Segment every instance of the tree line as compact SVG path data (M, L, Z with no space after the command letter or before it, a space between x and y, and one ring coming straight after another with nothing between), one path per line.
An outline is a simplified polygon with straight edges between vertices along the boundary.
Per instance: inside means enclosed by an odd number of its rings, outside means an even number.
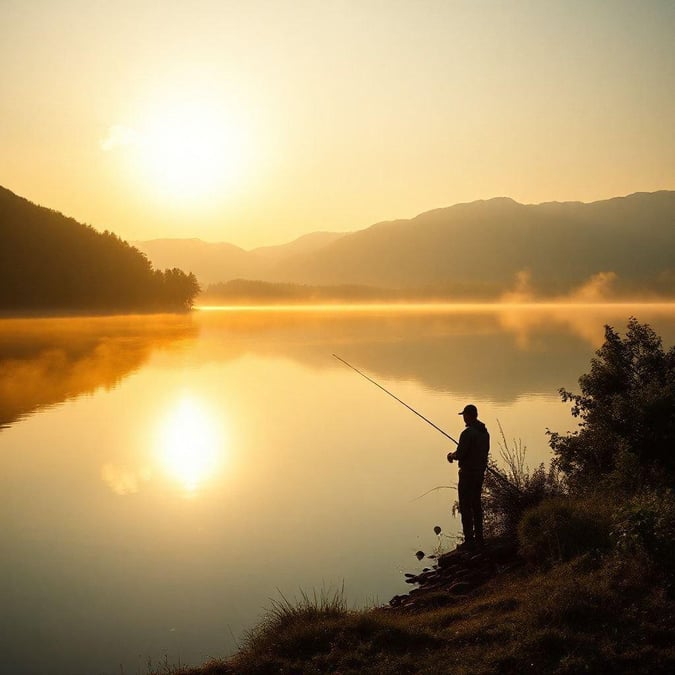
M286 303L354 302L395 301L411 296L395 290L345 284L333 286L318 286L289 283L242 279L235 279L209 285L202 296L207 302L212 301L227 302L235 304L258 303L267 303L271 304Z
M112 232L101 232L53 210L38 206L0 187L0 311L25 310L158 311L182 311L190 309L200 288L195 275L175 268L162 271L155 269L145 255Z

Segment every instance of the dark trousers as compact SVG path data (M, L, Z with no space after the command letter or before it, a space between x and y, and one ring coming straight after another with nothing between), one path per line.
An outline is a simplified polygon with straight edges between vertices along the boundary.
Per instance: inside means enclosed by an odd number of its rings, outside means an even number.
M459 470L458 499L465 542L483 541L483 513L481 501L481 494L484 477L484 471Z

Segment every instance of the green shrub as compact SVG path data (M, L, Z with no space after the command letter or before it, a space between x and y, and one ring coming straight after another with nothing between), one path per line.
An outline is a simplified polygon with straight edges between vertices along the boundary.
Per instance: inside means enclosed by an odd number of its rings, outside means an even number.
M675 501L671 490L651 490L635 496L615 512L613 520L612 537L618 550L624 553L635 553L645 555L653 564L658 572L665 573L671 586L675 580Z
M598 550L607 550L610 546L611 516L608 505L598 500L573 501L566 498L552 498L545 501L525 513L518 528L518 535L521 551L525 558L536 564L546 564L569 560L581 554Z
M590 371L579 378L580 395L561 389L562 401L572 403L572 415L579 419L579 429L573 433L561 434L549 431L550 443L556 462L574 487L595 489L599 481L611 476L627 483L671 485L675 476L675 406L675 346L665 351L661 339L650 326L630 318L624 339L611 326L605 326L605 341L592 360Z
M554 465L547 469L542 462L533 472L525 463L526 447L519 441L514 441L510 446L506 440L501 423L497 421L501 437L499 445L504 470L491 461L491 468L504 477L506 481L488 470L485 477L483 503L485 531L488 536L509 538L515 540L517 536L518 526L524 513L544 500L565 494L565 486L558 469Z

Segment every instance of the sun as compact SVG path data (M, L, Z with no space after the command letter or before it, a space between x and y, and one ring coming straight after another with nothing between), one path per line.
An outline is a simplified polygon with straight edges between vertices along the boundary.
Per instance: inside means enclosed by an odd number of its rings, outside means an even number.
M140 151L141 168L145 171L151 184L167 194L182 197L197 197L208 194L218 189L229 189L243 168L243 153L244 143L243 132L221 113L198 105L185 104L160 112L144 133Z
M234 189L246 172L249 156L249 140L244 124L222 106L197 99L182 101L167 101L145 110L135 125L114 125L101 145L105 151L124 145L134 175L146 189L167 202L194 202L211 195L221 195Z

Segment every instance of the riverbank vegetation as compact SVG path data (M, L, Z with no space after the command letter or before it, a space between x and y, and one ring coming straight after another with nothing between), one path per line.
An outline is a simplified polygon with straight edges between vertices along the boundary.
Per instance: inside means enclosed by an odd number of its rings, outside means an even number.
M515 554L508 561L493 559L495 573L477 584L419 587L414 598L359 612L348 607L341 595L302 598L301 603L277 602L233 657L194 668L166 669L162 672L184 675L213 675L227 673L582 673L669 673L675 671L675 524L673 447L675 439L675 346L666 351L651 327L630 319L624 338L609 326L589 372L579 379L580 394L561 390L562 400L572 403L572 414L581 422L576 432L568 434L549 433L554 457L551 470L529 471L518 458L509 467L509 478L517 490L502 489L498 480L486 482L487 523L494 538L512 543ZM489 559L496 547L490 542L481 556Z
M0 311L7 314L77 312L184 311L190 309L200 288L195 276L176 268L161 271L153 268L146 256L110 231L100 232L60 213L32 203L0 187Z
M201 304L248 305L309 304L338 303L354 303L399 302L407 299L403 293L392 290L366 286L353 285L317 286L289 283L276 283L256 280L234 279L229 281L209 285L199 298Z

